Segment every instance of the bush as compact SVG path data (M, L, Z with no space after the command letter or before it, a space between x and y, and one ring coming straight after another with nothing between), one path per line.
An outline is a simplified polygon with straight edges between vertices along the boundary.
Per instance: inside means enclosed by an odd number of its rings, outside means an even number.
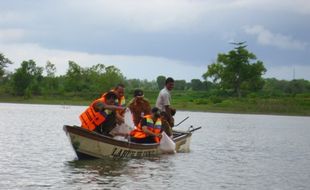
M207 99L200 99L202 98L193 100L194 103L198 105L204 105L209 103L209 100Z
M215 96L210 96L209 98L210 102L214 103L212 104L217 104L222 102L224 100L222 98Z

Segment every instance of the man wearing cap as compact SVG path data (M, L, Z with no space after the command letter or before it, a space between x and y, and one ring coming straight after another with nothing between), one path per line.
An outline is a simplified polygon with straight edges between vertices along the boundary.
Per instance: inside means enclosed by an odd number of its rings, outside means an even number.
M134 92L134 97L130 102L128 106L133 116L133 121L136 127L140 123L141 119L146 115L150 115L151 113L151 106L148 100L144 98L144 94L142 90L140 89L136 89Z
M160 117L160 111L158 108L154 107L151 111L151 115L145 115L136 128L130 134L130 138L132 142L141 143L158 143L160 142L161 134L161 129L162 123Z

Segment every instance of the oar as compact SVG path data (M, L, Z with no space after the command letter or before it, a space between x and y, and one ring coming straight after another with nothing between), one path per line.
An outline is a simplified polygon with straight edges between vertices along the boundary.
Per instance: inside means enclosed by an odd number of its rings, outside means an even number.
M190 117L188 116L176 125L173 126L176 127L183 123L185 121Z
M201 126L196 128L195 128L192 126L187 130L191 133L202 128Z

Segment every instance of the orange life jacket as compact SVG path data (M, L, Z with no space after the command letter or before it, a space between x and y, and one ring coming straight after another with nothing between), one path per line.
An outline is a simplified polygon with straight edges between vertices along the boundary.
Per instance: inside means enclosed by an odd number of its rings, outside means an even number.
M145 118L147 123L147 129L151 131L156 134L160 134L161 130L161 127L162 123L160 118L159 117L155 123L154 122L151 115L147 115L142 118ZM139 139L148 137L148 133L147 135L142 129L142 121L141 121L136 128L130 134L132 137L137 138ZM154 137L155 142L158 143L160 142L160 138L158 137Z
M109 110L99 111L97 112L94 108L95 102L96 104L99 100L100 101L103 103L105 103L105 99L101 98L100 98L96 100L95 100L79 117L82 124L82 127L87 129L91 131L95 130L97 126L101 125L105 120L107 116L108 115L112 113L113 112Z

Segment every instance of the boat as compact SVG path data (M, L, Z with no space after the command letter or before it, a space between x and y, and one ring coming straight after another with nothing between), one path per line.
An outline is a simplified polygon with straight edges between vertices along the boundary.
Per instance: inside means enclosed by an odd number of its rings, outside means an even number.
M93 131L88 130L78 126L73 126L65 125L63 128L66 133L75 152L78 158L79 159L102 158L110 157L113 158L145 158L157 156L163 153L160 149L158 143L144 144L125 141L115 139L112 137L106 136ZM195 128L191 126L188 131L173 131L173 140L176 145L175 152L188 152L190 149L190 144L192 133L202 127Z

